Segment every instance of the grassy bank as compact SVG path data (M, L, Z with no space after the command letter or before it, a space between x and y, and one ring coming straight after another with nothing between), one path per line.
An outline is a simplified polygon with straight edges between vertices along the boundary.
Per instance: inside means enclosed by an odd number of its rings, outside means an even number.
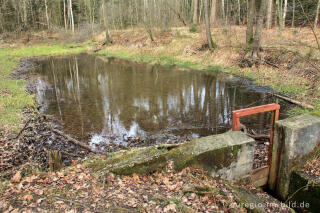
M0 130L11 131L16 131L21 123L22 115L22 109L27 106L33 106L35 102L34 101L34 96L27 93L26 88L25 80L18 80L11 77L11 76L15 69L19 64L20 60L24 58L37 56L50 55L62 55L78 53L84 51L84 47L73 48L60 44L54 45L30 46L24 46L17 48L4 48L0 49Z

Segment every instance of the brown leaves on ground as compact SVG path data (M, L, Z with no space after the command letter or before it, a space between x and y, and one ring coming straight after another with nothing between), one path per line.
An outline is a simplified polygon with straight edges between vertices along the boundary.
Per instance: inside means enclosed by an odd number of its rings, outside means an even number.
M245 210L237 207L235 198L222 181L213 179L201 170L191 169L187 168L180 172L174 171L171 163L165 171L146 176L144 175L120 176L110 173L106 175L94 173L88 168L82 165L79 165L61 172L53 173L38 173L24 178L17 183L5 182L6 188L3 193L0 203L0 211L16 210L19 211L55 211L63 212L67 211L84 212L122 212L126 211L147 212L210 212L219 211L228 212L233 209L237 212L245 212Z
M312 176L316 178L320 181L320 158L315 158L314 160L307 162L303 169L306 174L307 172L307 174Z
M11 182L14 183L19 183L21 179L21 172L19 171L11 178Z

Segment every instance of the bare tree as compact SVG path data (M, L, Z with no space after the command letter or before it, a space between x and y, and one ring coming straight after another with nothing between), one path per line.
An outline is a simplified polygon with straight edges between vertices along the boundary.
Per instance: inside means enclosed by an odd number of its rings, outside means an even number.
M68 13L71 29L74 34L74 22L73 11L72 4L72 0L68 0Z
M261 39L263 24L264 15L265 7L265 0L260 0L259 10L257 16L256 33L255 31L254 41L252 47L252 51L251 55L253 59L256 59L258 56L259 51L261 44Z
M251 49L251 46L253 42L253 28L255 12L255 0L248 0L249 2L249 8L247 24L246 37L246 47L247 49Z
M208 45L210 50L213 50L214 49L216 45L213 42L211 35L210 24L209 11L208 0L204 0L204 6L205 22L206 30L206 34Z
M211 17L210 15L211 22L213 25L216 21L216 16L217 10L216 12L217 8L217 0L212 0L211 5Z
M320 0L318 0L316 12L314 24L314 29L316 29L318 22L319 13L320 5Z
M292 20L291 27L294 27L295 17L295 9L296 5L295 0L293 0L292 11Z
M109 29L109 25L107 17L107 14L106 9L107 11L106 4L106 0L103 0L102 3L102 7L101 5L102 11L103 21L105 29L106 33L105 31L106 38L104 44L104 45L112 43L113 41L112 37L110 36Z
M279 21L280 30L283 30L285 27L286 18L287 10L288 1L286 0L280 0L280 6Z
M198 23L198 0L193 0L193 23L196 23L194 24Z
M256 17L254 15L256 8L255 4L255 0L250 0L249 15L248 23L247 28L247 36L246 40L247 44L246 45L247 53L246 57L256 60L258 57L261 44L261 39L263 24L265 5L265 0L259 0L258 11ZM253 25L255 17L257 19L256 24L254 37L253 34Z
M272 14L273 4L273 0L267 0L267 14L266 27L267 29L271 29L272 23Z
M48 30L50 28L50 24L49 20L48 9L47 0L45 0L45 10L47 23Z

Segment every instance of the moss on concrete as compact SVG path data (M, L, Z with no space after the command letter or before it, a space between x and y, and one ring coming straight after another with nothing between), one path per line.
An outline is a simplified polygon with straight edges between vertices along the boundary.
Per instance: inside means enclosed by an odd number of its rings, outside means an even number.
M296 201L297 208L301 205L305 205L303 206L309 205L309 207L304 209L311 211L312 212L318 212L319 208L320 200L320 181L302 172L298 172L297 171L293 172L290 178L289 195L291 203L292 202Z
M249 170L251 171L252 163L251 161L239 162L238 155L241 152L252 152L240 147L247 143L252 144L254 140L247 137L244 133L238 132L228 132L223 134L202 138L174 146L166 145L143 148L139 148L115 153L107 159L95 159L87 160L86 164L95 171L99 171L107 173L111 172L122 175L130 175L134 173L145 174L149 174L158 170L166 166L168 161L173 161L175 170L181 170L187 167L201 168L216 176L224 175L231 179L240 179L244 177L239 177L238 170L243 168L244 174L248 173L247 168L242 166L244 165L249 166ZM240 168L235 168L239 163L240 163ZM247 153L245 153L247 158Z
M134 149L124 152L117 152L112 156L104 160L103 159L99 159L87 161L87 165L95 171L101 171L101 170L115 173L121 175L129 175L134 173L145 174L149 174L159 169L164 167L167 163L167 158L166 160L165 154L169 151L166 149L155 147L148 147L146 148Z

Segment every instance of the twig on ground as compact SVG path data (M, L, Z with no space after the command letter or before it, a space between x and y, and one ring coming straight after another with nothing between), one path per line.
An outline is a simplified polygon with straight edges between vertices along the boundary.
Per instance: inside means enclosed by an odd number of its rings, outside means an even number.
M71 142L89 151L93 153L105 155L106 153L96 150L89 146L71 137L56 129L52 128L52 131L55 133L64 137L69 141L67 142Z
M274 93L273 94L273 95L284 100L288 101L292 103L300 106L307 109L314 110L314 107L311 105L307 104L303 102L298 101L291 98L287 97Z

